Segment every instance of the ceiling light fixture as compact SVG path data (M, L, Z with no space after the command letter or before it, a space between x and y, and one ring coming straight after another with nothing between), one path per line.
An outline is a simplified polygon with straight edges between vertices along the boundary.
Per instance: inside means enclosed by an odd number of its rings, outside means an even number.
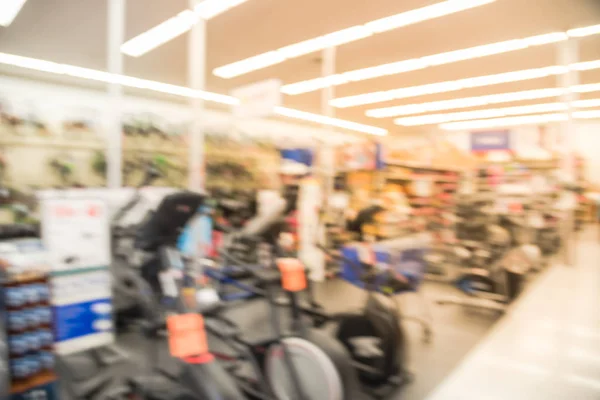
M179 36L188 31L198 22L200 18L208 20L230 9L247 1L248 0L205 0L195 6L193 10L184 10L177 15L148 30L124 43L121 47L121 52L133 57L138 57L171 40Z
M492 118L505 117L518 115L542 113L561 111L567 110L567 105L564 103L546 103L541 104L481 110L454 113L442 114L433 114L421 116L400 118L395 119L394 124L404 126L416 126L446 123L451 122Z
M566 40L570 37L579 37L600 34L600 25L570 30L566 32L556 32L538 35L521 39L516 39L447 52L429 56L390 63L355 70L333 75L327 79L319 78L288 84L281 87L284 94L295 95L315 91L326 87L342 85L352 82L408 72L434 66L483 57L496 54L500 54L542 45L554 43ZM581 70L597 68L593 65L581 65Z
M194 13L204 20L209 20L249 0L205 0L197 4L194 8Z
M325 116L296 110L283 107L275 107L275 113L282 116L309 121L321 124L343 128L367 133L372 135L383 136L387 135L387 130L384 129L361 124L349 121L342 120Z
M530 100L555 97L560 96L564 91L559 88L546 88L533 90L498 94L439 101L424 103L419 103L375 109L366 111L366 116L377 118L383 118L392 117L430 112L474 107L495 104L507 103L517 101ZM600 91L600 86L597 90Z
M454 131L461 130L469 130L491 128L514 126L523 125L565 121L569 119L567 113L557 113L553 114L546 114L525 116L493 119L468 121L464 122L454 122L439 125L441 129ZM600 110L590 110L588 111L576 111L572 113L573 118L580 119L600 119Z
M283 93L291 95L306 93L328 87L385 76L403 73L426 68L436 66L498 54L524 49L535 46L563 41L568 39L567 33L559 32L551 33L533 36L528 38L511 40L484 45L427 56L419 58L400 61L346 72L329 76L328 79L318 78L285 85L281 89Z
M24 4L25 4L26 0L4 0L0 2L0 26L8 27L13 21L20 11Z
M562 113L555 113L553 114L548 114L525 116L514 117L483 120L478 120L463 122L457 122L441 124L440 129L456 131L459 130L470 130L490 128L514 126L520 125L537 124L551 122L566 121L568 118L566 114Z
M462 89L488 86L505 83L529 80L566 73L570 69L578 69L582 64L586 64L588 69L596 68L600 68L600 62L592 61L594 62L579 63L568 66L553 66L484 76L467 78L453 81L441 82L430 84L362 94L334 99L330 103L333 107L344 108L376 103L398 99L407 98L425 95L457 91Z
M117 84L128 87L143 89L190 98L199 98L205 100L227 105L235 105L239 103L238 99L230 96L174 85L96 70L9 54L0 52L0 64L14 66L34 70L79 78L112 84ZM346 129L363 133L382 136L388 134L385 129L343 120L277 106L276 114L288 117Z
M121 52L134 57L138 57L161 45L190 30L192 26L198 22L199 18L192 10L185 10L174 17L167 20L121 45Z
M595 26L591 26L573 29L567 31L567 34L571 37L583 37L598 34L600 34L600 25L593 25Z
M591 110L587 111L579 111L573 112L573 117L577 119L596 119L600 118L600 110Z
M600 99L590 99L586 100L578 100L573 102L573 106L577 108L585 108L600 107Z
M264 54L276 52L282 56L278 63L327 48L351 42L379 33L458 12L491 3L497 0L448 0L436 4L394 15L349 28L283 47ZM214 75L227 79L242 75L273 64L258 67L251 61L260 55L215 68L213 72Z

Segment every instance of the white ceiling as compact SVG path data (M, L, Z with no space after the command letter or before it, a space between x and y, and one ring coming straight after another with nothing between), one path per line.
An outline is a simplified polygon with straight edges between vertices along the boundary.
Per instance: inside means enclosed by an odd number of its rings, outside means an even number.
M319 54L311 54L227 81L209 73L213 68L293 43L379 18L439 2L434 0L249 0L247 2L208 22L208 59L207 90L227 94L233 87L276 76L286 84L318 77L320 73ZM505 40L514 39L600 23L600 0L497 0L495 3L380 34L342 46L338 49L336 67L339 72ZM106 69L107 0L28 0L21 12L9 28L0 28L0 51L96 69ZM336 97L463 78L552 65L556 63L556 45L548 45L534 48L344 85L336 88ZM139 58L126 57L125 74L180 85L186 85L187 67L187 35L184 35ZM127 0L126 40L185 9L188 0ZM379 107L556 86L556 77L533 80L375 104ZM337 117L387 128L393 133L409 130L394 125L391 118L383 120L366 117L363 112L371 106L337 110ZM284 105L306 111L320 113L320 94L316 92L294 96L285 96ZM600 35L580 40L580 61L600 59ZM600 82L600 71L589 71L581 74L582 83Z

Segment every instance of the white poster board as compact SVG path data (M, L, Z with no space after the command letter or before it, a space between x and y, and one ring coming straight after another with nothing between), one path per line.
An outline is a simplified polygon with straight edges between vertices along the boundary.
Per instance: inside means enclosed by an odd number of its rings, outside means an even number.
M109 266L111 261L110 246L109 211L105 201L87 197L81 197L82 193L63 192L61 196L43 196L41 206L42 228L42 239L48 253L48 259L52 268L51 279L52 303L54 313L56 350L58 354L71 354L114 343L114 334L112 314L111 277Z
M239 99L239 104L235 105L233 111L235 117L240 119L251 118L257 118L266 117L272 115L275 107L282 105L281 80L275 79L269 79L237 88L231 91L231 95Z

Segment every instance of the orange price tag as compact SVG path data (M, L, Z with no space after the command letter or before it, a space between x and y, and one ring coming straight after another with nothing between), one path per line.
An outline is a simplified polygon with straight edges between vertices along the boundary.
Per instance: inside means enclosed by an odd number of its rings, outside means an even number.
M167 326L169 333L169 347L172 356L179 358L184 358L201 355L208 353L208 348L206 332L204 326L204 321L202 316L198 314L183 314L181 315L175 315L167 317Z
M282 276L282 287L287 291L296 292L304 290L307 286L307 281L304 267L298 259L292 258L281 258L276 261Z

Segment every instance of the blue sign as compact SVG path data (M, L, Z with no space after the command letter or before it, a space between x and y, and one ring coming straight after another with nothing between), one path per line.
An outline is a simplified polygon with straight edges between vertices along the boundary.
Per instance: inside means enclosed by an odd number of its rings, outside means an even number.
M108 332L112 332L111 298L105 298L81 303L59 306L54 308L56 328L55 335L57 342L63 342L90 335Z
M499 131L494 131L472 132L471 135L471 150L475 152L490 151L503 151L510 150L510 130L501 130Z
M311 149L297 148L292 149L285 149L281 150L281 156L283 160L290 160L305 165L309 167L312 166L314 157L313 153Z

